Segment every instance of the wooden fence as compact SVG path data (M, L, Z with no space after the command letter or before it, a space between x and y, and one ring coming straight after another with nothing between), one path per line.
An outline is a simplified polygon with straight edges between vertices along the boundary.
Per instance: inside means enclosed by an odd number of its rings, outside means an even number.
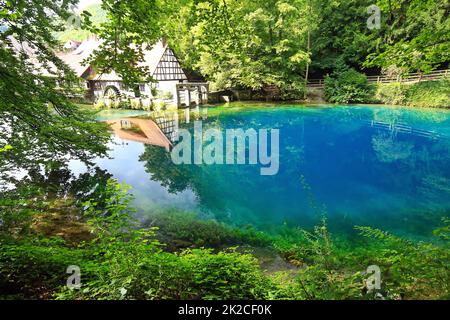
M426 74L422 73L410 73L399 76L385 76L381 75L377 76L367 76L368 82L371 83L390 83L394 82L405 83L414 83L424 81L433 81L441 79L445 77L450 76L450 69L444 70L436 70ZM324 88L324 79L309 79L307 86L311 88Z

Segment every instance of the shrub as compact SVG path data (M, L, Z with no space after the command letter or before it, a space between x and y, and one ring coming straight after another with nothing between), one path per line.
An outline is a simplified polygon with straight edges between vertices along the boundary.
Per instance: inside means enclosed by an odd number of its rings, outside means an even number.
M450 274L448 271L450 267L450 256L448 242L443 242L440 246L432 243L418 242L413 242L370 227L355 227L362 235L377 242L381 245L380 250L372 256L372 262L380 266L383 273L384 290L392 296L404 299L448 299L450 296ZM444 220L446 227L436 230L435 235L448 240L449 230L449 220Z
M405 96L403 88L400 83L389 83L387 84L378 84L377 87L375 97L376 100L385 104L400 105L405 104Z
M357 227L361 234L371 240L362 239L362 243L346 242L329 234L325 217L322 223L310 232L299 229L282 229L278 235L262 236L252 230L240 232L215 222L202 222L189 226L189 220L180 222L177 216L162 221L161 226L166 227L165 234L190 240L198 245L219 245L221 241L252 241L275 247L288 261L296 261L300 269L292 268L276 274L264 273L255 257L232 248L221 250L199 248L173 253L163 251L163 244L156 240L156 228L144 228L133 218L135 211L129 205L131 198L124 188L110 180L103 189L103 197L94 196L81 205L85 223L89 224L93 237L77 243L69 243L58 237L44 238L29 226L32 212L28 210L24 211L21 219L13 223L11 212L19 212L30 205L36 210L36 197L25 197L15 210L6 210L0 205L1 220L7 222L0 231L0 286L1 298L114 299L372 299L380 292L384 298L405 299L446 299L450 298L449 249L449 220L444 218L444 226L433 233L438 237L435 243L411 242L368 227ZM379 265L382 272L382 289L369 294L365 288L363 271L371 264ZM65 286L68 275L65 269L70 265L78 265L81 271L81 290L70 290ZM11 206L15 204L8 199L2 202L3 206ZM44 203L38 211L46 210Z
M158 112L166 109L166 102L164 100L158 99L156 100L154 100L152 104L152 108L151 109Z
M280 83L280 99L283 100L299 100L304 98L305 91L306 89L303 81L294 81L290 83Z
M421 82L416 84L410 85L405 85L405 96L406 104L410 106L427 107L450 107L450 79L446 78L439 81L433 81Z
M338 103L356 103L371 102L373 93L373 89L367 81L367 77L353 69L348 69L348 70L336 73L325 78L325 97L329 102Z
M376 99L385 104L398 105L403 105L417 107L450 107L450 79L446 78L438 81L427 81L418 83L410 84L393 83L387 84L378 84L375 96Z
M177 254L162 252L161 243L155 239L156 228L138 229L137 221L132 218L133 209L128 205L132 197L119 185L109 182L105 192L108 196L104 204L99 206L97 200L89 200L84 205L85 215L98 237L85 245L84 250L86 259L79 266L84 274L83 289L78 291L64 290L57 296L62 299L68 298L87 299L239 299L245 298L252 299L263 298L269 283L268 279L263 275L255 258L249 255L236 253L232 251L215 253L206 249L197 249Z
M24 298L51 298L52 293L56 289L64 284L68 276L65 272L68 265L77 265L81 264L83 260L81 251L64 246L64 241L56 238L46 239L41 239L27 239L19 243L0 238L0 289L1 295L7 295Z

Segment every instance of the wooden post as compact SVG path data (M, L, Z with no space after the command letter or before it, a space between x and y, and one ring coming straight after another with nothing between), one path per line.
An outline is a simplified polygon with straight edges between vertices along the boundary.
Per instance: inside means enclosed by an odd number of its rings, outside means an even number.
M197 85L198 98L198 102L201 106L203 103L202 89L200 85Z
M177 108L180 108L181 104L180 97L179 85L177 83L176 85L176 100Z
M196 97L196 104L199 105L201 104L201 87L198 85L195 86L197 94Z
M185 103L187 107L190 107L191 98L190 93L190 89L188 85L187 85L185 89Z
M185 120L188 125L190 122L190 111L188 108L184 110L185 116Z
M173 139L174 141L172 142L178 142L179 140L179 118L178 111L177 111L173 113L174 131Z

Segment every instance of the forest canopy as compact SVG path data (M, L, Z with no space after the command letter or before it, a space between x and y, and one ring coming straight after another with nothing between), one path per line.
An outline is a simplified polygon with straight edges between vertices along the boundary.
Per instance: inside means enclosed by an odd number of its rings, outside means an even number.
M276 86L282 90L297 93L303 90L305 77L321 77L345 66L367 74L421 72L428 72L438 68L446 68L450 59L450 4L448 0L380 0L376 1L362 0L331 1L323 0L194 0L170 1L164 0L114 1L104 0L100 8L93 6L88 9L91 23L83 24L84 28L98 34L108 42L98 54L97 64L109 69L116 61L121 63L139 60L141 53L137 50L129 50L128 43L140 44L145 43L152 44L160 38L166 38L186 67L194 70L210 80L216 89L241 88L259 89L268 86ZM379 25L372 27L375 12L367 9L372 6L379 10ZM121 73L132 74L135 68L125 68ZM118 48L112 51L112 45Z

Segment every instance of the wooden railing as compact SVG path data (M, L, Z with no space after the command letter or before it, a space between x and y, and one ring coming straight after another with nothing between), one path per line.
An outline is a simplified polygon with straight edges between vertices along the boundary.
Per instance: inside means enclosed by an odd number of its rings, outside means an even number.
M412 83L424 81L433 81L441 79L445 77L450 77L450 69L444 70L438 70L427 73L410 73L399 76L386 76L382 75L378 76L367 76L368 82L371 83L390 83L394 82L405 83ZM324 85L324 79L309 79L307 86L313 88L322 88Z
M307 83L308 88L309 87L315 88L322 88L324 85L324 79L309 79Z

